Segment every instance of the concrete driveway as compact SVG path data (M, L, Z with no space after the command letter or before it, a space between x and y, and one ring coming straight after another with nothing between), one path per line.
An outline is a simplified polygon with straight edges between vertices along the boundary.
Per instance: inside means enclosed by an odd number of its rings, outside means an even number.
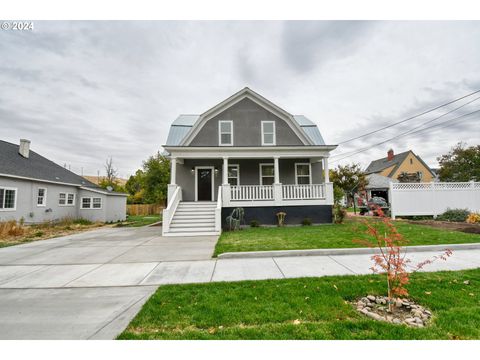
M152 286L162 270L161 264L188 260L200 263L211 258L218 237L178 237L162 238L160 227L144 227L140 228L104 228L79 234L0 249L0 339L112 339L122 331L158 286Z

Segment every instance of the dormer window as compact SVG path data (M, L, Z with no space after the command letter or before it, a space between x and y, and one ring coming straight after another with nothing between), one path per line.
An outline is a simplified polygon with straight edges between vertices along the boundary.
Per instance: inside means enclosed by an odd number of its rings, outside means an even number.
M223 121L219 121L219 145L222 146L233 146L233 121L229 120L221 120Z
M275 121L263 121L262 120L261 125L262 146L271 146L276 145L275 126Z

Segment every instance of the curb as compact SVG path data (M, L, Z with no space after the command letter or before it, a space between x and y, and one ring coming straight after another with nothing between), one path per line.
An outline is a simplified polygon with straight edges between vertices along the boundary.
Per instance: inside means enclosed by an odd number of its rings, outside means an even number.
M220 254L216 257L219 259L250 258L280 257L301 256L308 256L349 255L374 254L379 252L378 250L370 248L339 248L335 249L319 249L297 250L260 251L248 252L229 252ZM446 249L455 250L463 250L480 249L480 243L471 243L466 244L452 244L434 245L412 246L406 246L407 252L417 252L438 251L442 251Z

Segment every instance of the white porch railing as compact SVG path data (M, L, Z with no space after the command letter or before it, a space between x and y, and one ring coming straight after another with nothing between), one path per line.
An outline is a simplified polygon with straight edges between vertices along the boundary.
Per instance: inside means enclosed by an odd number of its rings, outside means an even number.
M163 210L162 223L162 235L165 235L169 230L170 224L179 203L182 199L182 194L181 187L177 186L168 202L167 208Z
M282 185L282 199L287 200L297 200L320 199L325 199L325 184L305 184L303 185Z
M238 185L234 186L230 186L230 201L251 201L274 200L274 193L273 186L269 185Z

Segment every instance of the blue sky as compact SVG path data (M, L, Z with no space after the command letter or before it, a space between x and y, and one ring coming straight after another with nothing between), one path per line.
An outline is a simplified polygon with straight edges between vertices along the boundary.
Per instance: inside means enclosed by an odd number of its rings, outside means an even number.
M61 164L67 163L78 174L82 167L85 175L102 171L106 157L112 156L121 176L126 177L140 167L143 160L160 149L167 136L169 124L181 113L200 113L247 85L293 114L303 114L317 123L326 141L333 144L402 119L480 88L480 23L476 21L395 22L319 21L310 22L248 21L239 22L117 21L111 22L35 21L35 31L0 31L0 139L17 143L20 138L32 139L32 149ZM480 143L480 124L478 114L447 127L427 131L384 144L342 162L359 162L365 167L370 160L384 156L390 147L399 152L411 149L432 166L436 166L436 157L446 152L460 140L472 145ZM433 118L459 104L340 147L337 154L355 150L394 136ZM480 100L466 106L450 117L480 109Z

